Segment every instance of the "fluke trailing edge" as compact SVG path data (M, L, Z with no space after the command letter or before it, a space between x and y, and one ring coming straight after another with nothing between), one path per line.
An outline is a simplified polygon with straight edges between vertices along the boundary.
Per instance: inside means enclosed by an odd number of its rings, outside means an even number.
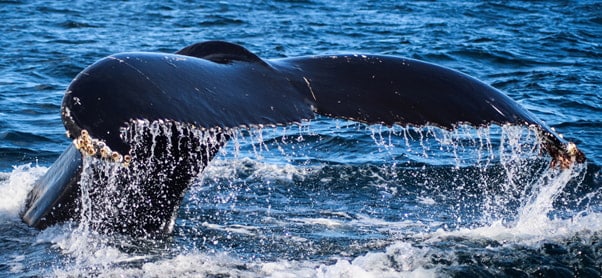
M336 55L264 60L239 45L216 41L193 44L173 54L155 53L121 53L104 58L82 71L68 87L62 104L62 118L68 134L74 141L36 184L30 193L22 218L29 225L41 228L63 221L80 219L82 213L80 180L85 172L90 177L86 200L91 204L95 228L138 235L153 235L169 233L182 197L192 179L203 169L229 137L232 129L260 125L283 125L313 118L315 114L364 122L369 124L430 125L451 129L461 124L480 126L491 124L508 124L534 126L539 130L542 140L542 148L550 154L553 166L569 167L572 163L585 161L585 157L573 144L565 141L515 102L497 90L465 74L433 64L405 58L371 55ZM85 168L82 161L90 157L103 157L99 161L114 161L119 163L97 163Z

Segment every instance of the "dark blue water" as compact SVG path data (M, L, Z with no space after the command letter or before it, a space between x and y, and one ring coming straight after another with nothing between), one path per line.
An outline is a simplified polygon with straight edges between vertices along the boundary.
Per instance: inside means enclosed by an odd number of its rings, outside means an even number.
M340 276L515 276L600 277L602 273L602 202L600 193L602 156L602 4L595 1L560 1L467 3L463 1L424 1L412 3L326 0L322 1L221 2L155 1L84 1L45 3L34 1L0 1L0 245L0 276L124 276L128 277L215 276L335 277ZM539 155L532 133L523 128L494 127L446 132L432 128L370 127L344 121L321 118L303 125L285 128L241 131L191 188L182 207L173 237L154 241L98 235L73 223L38 231L23 224L18 216L30 187L70 142L66 139L59 112L63 91L80 70L104 56L123 51L152 51L171 52L203 40L224 40L239 43L264 58L287 57L312 54L359 53L395 55L420 59L458 69L500 89L579 146L588 156L588 165L565 171L547 169L548 158Z

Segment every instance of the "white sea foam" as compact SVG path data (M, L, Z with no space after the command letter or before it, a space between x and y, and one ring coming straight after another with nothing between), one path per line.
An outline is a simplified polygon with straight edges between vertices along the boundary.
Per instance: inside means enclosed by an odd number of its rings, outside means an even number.
M232 225L228 226L204 222L201 225L209 229L217 230L222 231L229 233L233 233L250 236L254 236L257 235L257 229L256 227L241 225Z
M460 228L456 230L439 230L432 232L414 233L409 237L410 241L400 239L388 241L382 251L373 250L353 257L340 257L334 254L328 263L310 259L268 261L239 259L235 253L201 252L197 250L190 251L171 257L138 256L125 253L98 240L100 236L96 234L84 234L65 225L48 229L39 234L38 243L49 242L67 254L75 257L75 263L68 267L54 270L53 276L65 277L93 275L100 277L191 277L218 276L259 277L434 277L439 275L439 267L432 262L433 254L452 262L457 259L453 253L432 249L428 243L441 241L450 236L462 237L471 239L486 238L495 240L502 243L531 245L543 239L565 238L580 232L592 230L597 231L602 230L602 215L594 213L579 215L571 219L551 219L546 215L552 209L551 204L555 196L569 180L580 174L580 171L550 171L547 177L540 179L527 202L520 208L518 220L510 225L500 221L478 228ZM291 218L279 225L288 225L292 222L299 222L305 225L324 225L332 228L355 227L361 226L398 232L419 227L427 232L426 224L413 221L391 222L361 214L350 215L346 213L324 211L323 215L329 215L336 218ZM256 227L248 226L231 226L203 223L206 228L247 235L257 234ZM129 266L126 262L139 262L134 266ZM425 201L423 205L429 205L431 201ZM441 223L430 223L431 227Z
M296 177L303 179L308 174L312 172L316 168L304 167L298 167L288 164L276 164L248 158L234 159L230 159L216 158L206 167L202 174L202 178L214 178L234 180L241 176L245 176L253 178L259 178L267 180L271 180L287 182L291 182Z
M27 195L32 188L35 181L47 171L47 167L35 166L31 166L31 164L27 164L25 165L15 166L11 172L7 173L0 173L0 218L8 218L10 219L19 217L19 213L23 210L27 196Z
M89 268L75 269L58 269L52 274L58 277L84 276L93 274L97 277L203 277L212 276L239 277L273 277L277 278L300 277L426 277L435 277L435 270L423 268L426 258L425 251L404 243L398 243L389 247L383 252L372 252L351 260L339 259L335 263L327 264L311 261L280 260L273 262L244 262L225 253L213 254L182 254L174 257L153 262L144 263L141 267L132 268L117 266L105 269L99 269L95 272Z
M59 277L88 276L109 277L187 277L220 276L255 277L435 277L440 266L433 262L433 256L438 256L453 263L457 261L454 253L436 249L432 244L443 241L450 236L474 239L487 238L503 243L531 245L542 240L564 239L579 233L602 230L602 214L594 213L578 214L571 219L555 219L548 216L554 201L569 181L582 174L582 170L566 171L549 170L527 187L517 182L523 180L523 154L538 153L530 144L514 147L516 137L523 136L512 129L505 129L501 137L502 143L497 145L504 168L502 174L507 175L501 190L493 190L483 209L495 211L495 206L500 206L496 198L520 189L522 204L517 210L515 222L495 220L480 227L441 228L445 222L412 220L390 221L362 212L337 211L336 207L318 210L318 215L304 217L297 213L280 218L265 217L262 223L278 227L298 226L326 240L340 235L344 238L347 230L368 230L390 238L371 241L357 253L346 250L317 259L304 257L270 260L240 258L236 248L228 252L193 248L180 253L170 249L166 254L133 254L107 243L115 239L90 231L85 225L75 226L68 224L55 226L42 231L36 238L36 244L49 244L71 259L67 265L55 268L52 274ZM287 184L307 178L320 170L320 166L296 166L259 157L259 159L236 157L232 159L221 157L210 164L203 175L206 179L227 180L231 183L253 181L277 182ZM0 216L17 217L32 183L48 169L41 167L25 166L16 167L11 173L0 174ZM201 222L197 224L212 232L242 235L249 240L264 238L261 227L223 222ZM466 143L477 148L485 166L494 158L489 154L493 148L486 130L480 139ZM270 234L271 240L302 245L317 244L312 238L292 233ZM465 135L461 132L457 134L444 134L440 139L445 149L450 148L453 153L451 157L459 160L464 147L455 144L454 140ZM396 187L390 187L391 177L372 172L373 182L368 182L369 186L390 190L397 196ZM436 196L426 193L416 199L417 204L427 207L443 205ZM387 151L392 141L389 136L372 133L373 139ZM319 180L324 183L335 182L337 178L323 177ZM230 192L225 188L223 192L235 200L237 191ZM260 144L255 151L260 152L268 147ZM199 186L191 193L201 192L204 186ZM324 228L328 229L328 234L319 233ZM425 138L434 134L422 134Z
M409 243L401 241L388 246L384 252L369 252L365 255L357 257L351 260L338 260L336 264L332 265L321 265L318 271L318 277L435 277L435 271L432 269L428 270L423 267L430 263L427 253L427 248L422 248L413 246Z

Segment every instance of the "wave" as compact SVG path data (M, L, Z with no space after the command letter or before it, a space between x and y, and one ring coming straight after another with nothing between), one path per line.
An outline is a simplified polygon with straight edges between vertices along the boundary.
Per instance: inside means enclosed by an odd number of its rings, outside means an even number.
M577 263L578 273L592 272L602 256L597 253L598 233L601 229L600 195L595 184L598 167L578 166L568 170L548 169L549 160L540 157L536 138L530 130L504 127L489 129L459 129L453 132L436 129L425 130L348 125L346 121L321 123L315 123L290 129L266 129L236 134L229 146L206 169L189 191L180 210L173 236L167 239L139 239L117 234L99 234L85 223L67 223L49 228L33 236L38 250L56 249L55 267L45 269L43 274L58 276L137 276L173 274L184 276L213 275L258 276L278 276L287 273L324 277L356 274L375 275L502 275L547 273L551 271L565 271L566 266ZM20 223L19 214L31 185L47 168L24 165L2 175L0 191L4 197L0 213L13 227ZM590 253L593 261L582 260L572 252ZM366 154L350 158L339 155L346 151ZM522 261L533 256L539 259L526 264ZM28 269L15 258L14 264ZM332 135L331 128L337 128L337 135Z
M12 171L8 173L4 172L0 172L0 218L7 219L19 219L19 214L23 209L27 195L33 186L34 182L47 171L47 167L35 166L31 166L31 164L27 164L14 167Z

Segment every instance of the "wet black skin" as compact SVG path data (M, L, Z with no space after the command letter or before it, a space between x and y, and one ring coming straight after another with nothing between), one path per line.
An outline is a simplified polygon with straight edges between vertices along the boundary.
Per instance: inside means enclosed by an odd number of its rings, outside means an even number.
M261 125L285 125L311 119L316 114L353 120L370 124L433 126L452 129L460 124L483 126L491 124L510 124L536 127L542 135L544 148L551 156L553 161L584 161L586 157L579 151L568 152L565 141L514 101L496 89L460 72L425 62L399 57L371 55L332 55L263 60L239 45L224 42L212 41L189 46L175 54L153 53L121 53L104 58L85 69L70 84L63 99L62 118L71 139L79 138L83 129L114 151L132 158L131 165L118 173L117 185L123 188L123 204L136 204L100 217L95 226L106 232L116 232L142 236L169 234L182 197L194 177L201 172L228 137L228 130ZM78 221L80 215L80 187L78 183L82 169L82 153L71 145L37 183L29 196L22 218L27 224L39 228L70 220ZM156 144L152 152L142 147L135 148L119 135L131 120L153 121L161 120L181 123L203 129L220 139L212 143L200 142L191 133L190 140L176 144ZM107 194L104 189L106 177L96 174L91 195L92 203L102 203ZM143 183L132 177L141 173L148 178L160 175L160 179L147 178ZM148 166L149 160L162 166ZM174 143L179 138L169 138Z

